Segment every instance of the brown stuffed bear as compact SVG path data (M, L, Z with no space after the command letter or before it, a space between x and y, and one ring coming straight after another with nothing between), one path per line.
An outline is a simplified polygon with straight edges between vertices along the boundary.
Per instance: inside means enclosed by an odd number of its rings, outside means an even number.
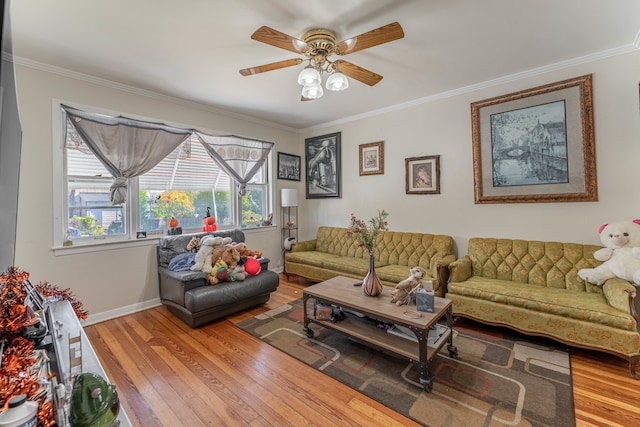
M262 252L260 251L256 251L248 249L246 249L242 252L241 253L241 257L246 259L247 258L251 257L260 258L262 257Z
M236 249L232 247L227 247L222 253L214 265L211 272L208 276L208 281L212 286L224 281L235 281L236 279L235 270L240 259L240 255Z
M216 262L221 259L224 252L230 248L234 249L238 253L238 257L247 248L245 243L237 243L234 242L216 247L213 251L212 256L212 265L215 265ZM237 265L237 260L236 263Z

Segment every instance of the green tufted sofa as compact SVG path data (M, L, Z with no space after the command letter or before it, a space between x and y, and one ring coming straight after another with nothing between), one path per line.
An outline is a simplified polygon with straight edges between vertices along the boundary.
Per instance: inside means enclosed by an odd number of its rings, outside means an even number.
M394 286L409 276L411 266L421 266L426 270L428 277L424 280L432 280L436 295L443 296L440 283L446 282L447 265L455 259L453 248L453 238L449 236L406 232L385 231L380 233L376 242L375 259L375 270L383 285ZM369 255L360 247L349 233L349 229L345 228L323 226L318 228L315 239L297 243L285 255L285 275L294 274L315 281L324 281L339 275L361 280L367 274L369 263Z
M602 247L581 244L486 238L472 238L469 242L467 255L449 264L449 281L446 286L445 296L453 301L453 314L477 320L486 323L506 326L525 333L546 336L567 344L608 352L628 359L631 377L637 378L635 370L640 358L640 330L638 326L636 288L628 282L617 278L608 280L602 287L586 283L577 274L579 269L596 267L601 262L594 259L593 253Z

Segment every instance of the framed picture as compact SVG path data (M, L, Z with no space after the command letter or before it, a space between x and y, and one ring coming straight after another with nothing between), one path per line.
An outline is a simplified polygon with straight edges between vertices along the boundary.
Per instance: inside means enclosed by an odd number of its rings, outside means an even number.
M439 155L407 158L405 160L406 194L440 194L440 174Z
M592 75L588 75L476 102L471 104L475 203L511 203L597 201L597 195L592 90Z
M359 172L360 176L369 175L384 174L384 142L377 142L359 145Z
M341 164L341 133L339 132L305 139L306 199L316 198L341 197L341 176L340 172Z
M296 155L281 152L277 152L277 161L278 179L297 181L301 180L300 174L301 164L301 157Z

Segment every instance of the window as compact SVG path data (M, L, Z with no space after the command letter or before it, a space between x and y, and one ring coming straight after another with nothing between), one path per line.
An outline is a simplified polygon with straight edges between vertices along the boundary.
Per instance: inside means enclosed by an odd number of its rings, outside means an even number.
M204 217L209 213L214 217L218 228L253 227L261 225L263 220L267 218L270 207L268 173L268 159L246 186L246 193L240 198L234 181L211 158L197 136L193 134L148 172L138 177L129 179L126 202L118 206L112 206L110 199L110 187L114 179L77 133L68 118L63 161L63 170L66 200L62 232L76 243L90 243L100 239L113 241L135 239L138 231L146 231L148 236L165 233L172 217L177 219L184 232L202 231Z

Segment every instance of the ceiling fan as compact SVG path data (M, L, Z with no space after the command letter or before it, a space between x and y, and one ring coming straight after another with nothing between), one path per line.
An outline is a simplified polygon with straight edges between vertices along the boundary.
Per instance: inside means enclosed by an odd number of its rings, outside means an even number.
M348 86L347 76L370 86L377 84L383 77L378 74L341 59L331 60L332 55L342 56L405 37L400 23L395 22L336 43L336 36L334 32L328 29L321 28L309 30L299 39L288 35L266 26L261 27L252 34L252 39L296 53L305 55L307 59L295 58L240 70L240 75L247 76L297 65L307 60L309 64L301 72L298 78L298 83L303 86L302 95L302 101L320 98L323 94L321 76L324 72L329 75L326 81L326 88L334 91L345 90Z

